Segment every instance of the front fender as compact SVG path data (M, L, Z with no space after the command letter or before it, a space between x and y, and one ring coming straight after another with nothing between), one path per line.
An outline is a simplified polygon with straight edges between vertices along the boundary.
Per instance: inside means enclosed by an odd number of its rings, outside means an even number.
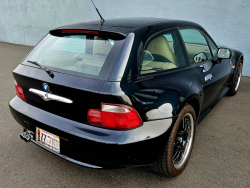
M242 62L243 64L244 57L243 53L237 50L231 49L232 55L231 60L232 64L236 67L232 70L232 74L235 74L236 68L240 59L242 58Z

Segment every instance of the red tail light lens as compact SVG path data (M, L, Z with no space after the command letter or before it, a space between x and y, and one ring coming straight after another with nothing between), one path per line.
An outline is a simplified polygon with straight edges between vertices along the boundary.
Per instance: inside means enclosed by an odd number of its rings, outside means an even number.
M23 89L19 86L18 85L15 79L14 82L14 83L17 95L22 99L26 101L23 91Z
M91 109L88 112L88 121L90 124L102 126L111 128L116 129L130 129L138 127L142 125L142 121L138 113L132 108L128 106L124 105L108 104L102 103L101 106L101 110Z

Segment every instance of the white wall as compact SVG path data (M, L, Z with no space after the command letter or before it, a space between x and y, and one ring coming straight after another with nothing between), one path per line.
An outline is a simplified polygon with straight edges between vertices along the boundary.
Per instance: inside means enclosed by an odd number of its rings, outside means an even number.
M250 56L248 48L250 41L250 0L175 0L94 0L104 18L125 17L161 17L173 19L180 19L193 21L202 25L218 44L225 45L243 52L245 56L243 74L250 77ZM62 25L90 20L99 19L98 15L95 10L90 0L0 0L0 41L29 45L35 45L49 30Z

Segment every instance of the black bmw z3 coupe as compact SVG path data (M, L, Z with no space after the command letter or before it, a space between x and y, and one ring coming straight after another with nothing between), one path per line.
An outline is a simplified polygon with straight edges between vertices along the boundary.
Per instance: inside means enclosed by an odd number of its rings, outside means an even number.
M15 89L17 94L9 103L10 111L17 122L23 127L24 131L20 136L22 140L33 143L65 159L83 166L94 168L113 168L137 166L148 166L162 174L171 177L176 176L182 172L188 163L194 143L196 126L213 107L225 94L233 95L237 93L241 79L243 63L243 54L239 51L224 47L219 47L202 27L196 23L185 21L154 18L124 18L106 20L104 24L100 25L99 21L93 21L64 26L51 30L31 51L13 71Z

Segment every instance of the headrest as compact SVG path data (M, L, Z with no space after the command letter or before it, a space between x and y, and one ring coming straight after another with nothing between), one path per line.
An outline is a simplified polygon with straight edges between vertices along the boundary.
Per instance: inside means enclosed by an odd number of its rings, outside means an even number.
M176 64L176 61L174 56L170 48L169 44L167 40L164 36L160 36L152 40L149 44L147 48L147 52L148 51L153 54L156 54L161 55L165 57L171 61L172 63Z

